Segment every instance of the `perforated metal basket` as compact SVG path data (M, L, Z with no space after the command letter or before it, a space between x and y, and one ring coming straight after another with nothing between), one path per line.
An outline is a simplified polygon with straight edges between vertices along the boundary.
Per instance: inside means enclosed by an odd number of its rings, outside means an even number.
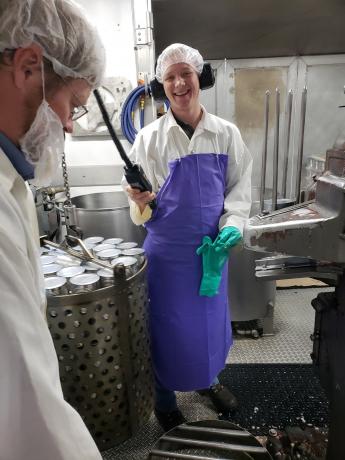
M142 268L133 276L126 280L122 266L118 267L115 274L115 285L86 293L48 297L48 322L60 364L60 375L65 398L81 415L100 449L104 450L120 443L132 436L148 419L153 409L153 386L146 312L148 303L146 277L146 261Z

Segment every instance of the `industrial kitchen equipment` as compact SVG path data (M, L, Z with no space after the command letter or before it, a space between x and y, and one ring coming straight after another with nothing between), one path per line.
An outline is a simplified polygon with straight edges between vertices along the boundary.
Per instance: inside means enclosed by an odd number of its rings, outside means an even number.
M330 415L329 440L327 452L327 460L339 460L345 458L344 428L345 422L345 368L344 364L345 344L345 230L345 146L337 144L337 148L327 150L325 170L316 182L315 200L302 203L264 215L258 215L250 219L245 228L244 237L245 245L255 251L266 251L282 255L257 262L256 276L265 279L297 278L306 276L320 279L336 287L334 292L321 293L311 302L316 312L314 333L312 337L313 343L313 351L311 356L330 401Z

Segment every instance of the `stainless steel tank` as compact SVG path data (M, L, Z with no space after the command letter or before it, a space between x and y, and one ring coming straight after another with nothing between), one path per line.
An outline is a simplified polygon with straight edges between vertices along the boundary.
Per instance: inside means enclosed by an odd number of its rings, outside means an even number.
M229 264L229 300L231 316L231 320L237 322L241 321L262 320L267 322L263 324L265 334L272 333L273 310L275 302L276 292L276 285L275 281L261 281L255 278L255 260L264 256L263 254L259 254L244 248L241 252L231 254Z
M50 330L59 361L60 375L64 397L80 414L91 433L100 450L105 450L126 440L148 421L153 409L153 383L147 322L147 304L146 264L133 276L126 280L124 271L120 267L115 275L115 285L85 293L54 296L48 296L47 317Z
M143 227L134 225L130 217L128 199L125 193L122 191L117 191L87 194L72 198L72 204L76 206L75 213L77 221L76 223L83 231L83 238L96 235L105 237L103 238L120 237L127 241L135 241L141 246L145 238L146 232Z
M261 320L264 334L273 334L273 317L276 294L276 282L273 280L258 280L255 276L255 261L261 258L268 257L272 253L259 253L245 248L239 252L233 251L230 255L228 281L229 279L229 300L231 315L231 320L235 322ZM278 209L291 205L292 201L288 199L278 199L277 205ZM251 216L259 214L260 202L256 200L252 203ZM265 200L265 209L269 210L271 206L271 200ZM257 190L253 189L254 198L256 198Z

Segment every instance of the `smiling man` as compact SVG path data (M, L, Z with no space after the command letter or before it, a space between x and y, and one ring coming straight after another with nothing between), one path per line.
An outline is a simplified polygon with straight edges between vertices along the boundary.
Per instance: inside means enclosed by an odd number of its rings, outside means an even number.
M194 131L199 122L203 113L199 101L199 84L198 73L194 70L192 66L185 63L179 63L169 66L165 74L163 82L165 93L170 102L172 111L175 117L192 127Z
M74 120L86 113L85 105L91 90L100 84L105 64L104 49L96 31L76 4L69 0L2 0L0 6L0 258L0 364L0 458L4 460L101 460L101 456L81 417L64 399L59 378L59 365L46 319L46 300L39 256L39 240L36 212L32 195L26 181L30 179L41 185L47 185L55 172L64 148L64 132L72 133Z
M156 382L156 394L155 415L165 431L185 421L176 403L175 391L200 390L209 396L218 411L231 412L237 408L236 398L228 389L219 383L218 374L223 368L232 341L227 292L227 264L229 249L240 242L244 222L249 215L251 204L251 158L238 129L234 124L208 113L199 101L200 79L204 66L203 58L197 50L182 44L173 44L163 51L157 60L156 79L162 84L170 105L168 113L138 132L131 154L133 161L141 165L152 184L154 192L142 192L127 186L132 220L138 225L145 224L148 234L144 244L148 258L148 272L150 303L150 325L153 363ZM157 207L153 212L148 204L157 194Z

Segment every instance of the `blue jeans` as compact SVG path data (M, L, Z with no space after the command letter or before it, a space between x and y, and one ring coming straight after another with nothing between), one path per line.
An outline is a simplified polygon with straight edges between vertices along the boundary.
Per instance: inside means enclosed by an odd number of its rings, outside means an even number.
M170 412L178 409L177 407L176 396L174 391L164 388L156 378L155 380L155 409L161 412ZM219 383L218 376L212 382L211 386L215 385Z

